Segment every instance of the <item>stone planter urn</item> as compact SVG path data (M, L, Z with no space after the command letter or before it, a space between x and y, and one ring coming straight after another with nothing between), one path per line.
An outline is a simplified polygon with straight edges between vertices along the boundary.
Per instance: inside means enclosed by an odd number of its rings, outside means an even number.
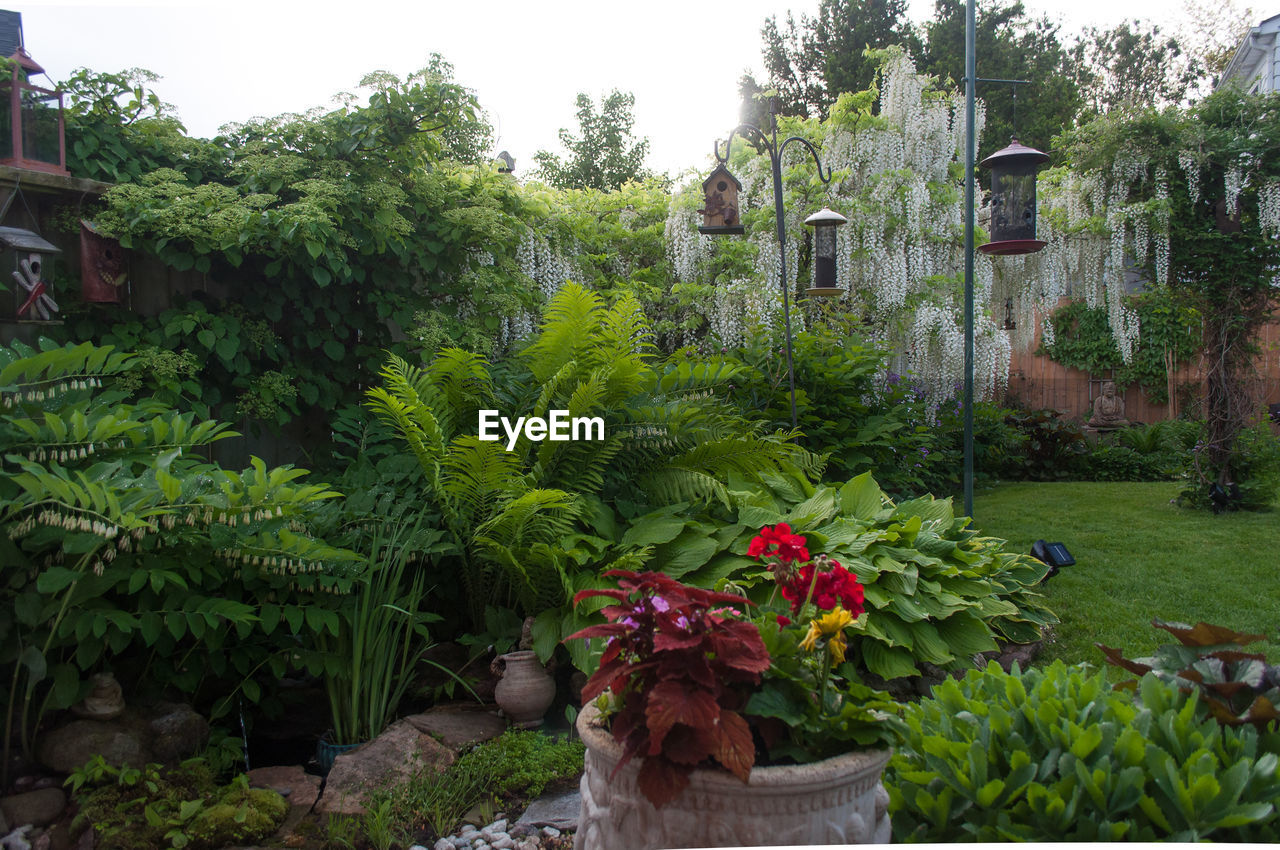
M598 709L589 703L578 716L577 729L587 749L581 783L582 806L573 850L659 850L663 848L687 848L888 843L891 837L887 793L879 780L891 750L853 752L811 764L753 768L747 785L726 771L709 769L693 771L688 788L677 799L657 810L637 789L638 757L612 775L623 751L600 722Z
M493 671L501 676L495 691L495 700L506 717L518 728L533 728L542 724L545 712L554 700L556 692L555 682L538 660L535 652L531 650L522 650L504 654L495 659L492 666Z

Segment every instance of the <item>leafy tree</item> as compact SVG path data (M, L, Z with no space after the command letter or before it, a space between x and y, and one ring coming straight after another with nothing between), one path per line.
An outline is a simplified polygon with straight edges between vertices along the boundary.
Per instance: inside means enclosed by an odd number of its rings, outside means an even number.
M643 165L649 146L648 138L634 139L632 132L635 99L633 93L624 93L615 89L602 99L598 110L586 93L578 93L576 101L580 135L576 137L563 127L559 132L560 141L568 153L566 159L543 149L534 155L540 176L549 184L558 188L608 191L618 189L627 181L643 179L646 175Z
M785 26L780 26L776 16L769 17L762 28L763 56L769 86L775 89L781 99L783 114L805 117L824 117L841 92L860 92L872 86L879 62L865 55L865 49L901 45L916 54L921 44L906 17L906 0L821 0L816 17L802 15L798 23L791 13L787 14ZM745 100L761 88L748 74L739 84Z
M1244 36L1256 22L1254 11L1248 7L1241 7L1231 0L1185 0L1184 4L1189 23L1180 36L1180 41L1189 48L1190 55L1203 69L1208 81L1214 84L1238 48Z
M1059 39L1059 28L1045 16L1031 20L1020 0L1010 3L980 7L977 11L975 37L977 77L988 79L1025 80L1029 85L1017 87L997 84L979 84L979 94L986 106L986 123L979 142L980 157L1005 146L1015 133L1025 144L1047 148L1054 136L1071 127L1083 101L1069 55ZM937 0L935 18L925 25L926 45L921 71L957 82L964 78L965 38L965 0ZM1014 88L1021 89L1015 101Z
M385 73L365 77L366 99L323 114L287 115L227 127L215 140L189 140L145 88L146 75L85 75L75 84L81 173L122 181L106 195L96 222L131 249L153 255L174 269L203 272L219 284L156 317L141 317L122 308L98 308L67 324L66 338L111 343L123 349L196 353L203 367L191 386L213 415L233 420L250 412L274 427L292 425L300 444L328 443L327 428L306 429L308 422L322 423L326 412L356 401L359 387L372 382L389 348L407 353L404 329L412 328L427 309L440 336L477 347L493 345L504 317L536 304L514 265L524 204L515 185L488 169L457 164L481 160L489 130L472 92L452 81L447 63L435 56L426 68L401 80Z
M1200 63L1186 54L1178 38L1162 35L1158 26L1145 25L1136 20L1122 23L1109 30L1089 27L1073 49L1079 72L1079 84L1086 112L1096 115L1119 109L1161 107L1182 102L1202 74Z

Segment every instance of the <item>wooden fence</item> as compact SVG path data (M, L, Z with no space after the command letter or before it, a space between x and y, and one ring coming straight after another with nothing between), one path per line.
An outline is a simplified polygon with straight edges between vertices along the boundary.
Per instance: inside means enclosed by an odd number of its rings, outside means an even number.
M1029 351L1017 352L1012 355L1006 401L1030 408L1049 408L1058 410L1066 417L1082 422L1089 418L1094 400L1101 392L1102 382L1112 379L1109 374L1095 375L1058 364L1046 357L1033 354L1040 341L1038 331L1036 341ZM1194 413L1201 402L1205 367L1202 356L1177 369L1172 382L1175 391L1169 403L1155 404L1136 384L1117 388L1117 392L1124 398L1126 418L1134 423L1148 423L1176 417L1181 413ZM1257 373L1252 382L1252 392L1261 414L1272 404L1280 404L1280 314L1260 331L1258 356L1254 359Z

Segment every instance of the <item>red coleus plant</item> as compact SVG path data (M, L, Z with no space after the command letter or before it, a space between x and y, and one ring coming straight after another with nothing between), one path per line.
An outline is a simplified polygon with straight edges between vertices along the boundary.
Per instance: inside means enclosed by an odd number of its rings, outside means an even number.
M656 808L673 800L688 786L688 774L705 762L714 761L746 782L756 756L751 730L740 712L771 660L755 625L739 618L739 612L727 606L749 604L742 597L690 587L660 573L613 570L604 575L618 577L619 589L582 590L574 598L574 604L590 596L608 596L618 603L602 609L608 623L589 627L565 639L605 637L606 645L600 666L582 690L583 703L610 689L620 705L611 721L610 732L624 750L618 768L637 756L642 758L637 784Z

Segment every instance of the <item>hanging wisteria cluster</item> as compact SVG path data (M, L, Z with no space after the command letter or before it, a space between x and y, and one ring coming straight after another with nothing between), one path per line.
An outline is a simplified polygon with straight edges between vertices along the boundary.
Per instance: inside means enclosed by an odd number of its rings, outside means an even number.
M573 263L544 236L530 228L524 234L516 250L516 260L519 271L532 281L546 304L561 289L568 280L577 279ZM504 348L531 336L536 329L539 319L538 313L526 309L504 321L499 334L500 344Z

